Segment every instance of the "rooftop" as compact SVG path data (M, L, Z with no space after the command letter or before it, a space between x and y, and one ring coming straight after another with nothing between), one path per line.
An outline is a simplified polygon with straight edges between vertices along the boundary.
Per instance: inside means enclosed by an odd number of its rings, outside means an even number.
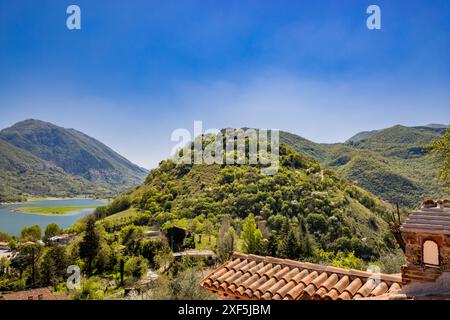
M172 255L175 257L182 257L186 256L191 257L214 257L215 255L215 253L211 250L209 250L205 249L201 250L191 249L193 250L188 250L181 252L176 252Z
M48 288L37 288L39 289L34 289L16 292L5 294L4 295L0 294L0 300L65 300L67 296L63 295L56 295L52 294Z
M400 231L407 232L420 232L444 234L450 234L450 200L444 200L436 201L428 200L423 203L421 210L412 212L403 224Z
M6 242L4 242L0 241L0 247L4 248L9 247L9 244Z
M371 298L389 299L401 290L401 275L390 275L367 272L356 270L349 270L327 266L284 259L234 253L230 260L216 269L203 279L200 284L207 289L227 298L263 300L291 300L314 299L345 300Z
M50 238L49 237L49 241L56 241L61 240L70 239L76 236L69 234L60 234L62 235L57 235Z

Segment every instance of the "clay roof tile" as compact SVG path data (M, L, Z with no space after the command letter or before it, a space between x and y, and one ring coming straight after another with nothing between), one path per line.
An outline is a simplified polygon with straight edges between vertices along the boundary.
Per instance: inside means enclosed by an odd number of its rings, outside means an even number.
M235 253L230 261L220 266L203 279L200 284L209 290L214 291L229 297L258 300L263 299L285 300L302 299L329 299L333 300L362 299L374 298L387 294L396 294L401 288L401 276L397 275L374 274L370 272L338 268L284 259Z
M376 281L373 279L368 279L364 285L356 292L355 297L356 298L360 298L369 296L372 291L374 290L377 285Z
M371 292L371 296L379 296L387 292L389 288L385 281L381 282L380 282L375 289Z
M338 300L347 300L352 299L355 294L358 290L363 284L360 278L355 278L344 290L344 291L338 298Z
M323 272L308 285L303 291L311 297L312 297L323 282L328 278L328 274L325 272Z

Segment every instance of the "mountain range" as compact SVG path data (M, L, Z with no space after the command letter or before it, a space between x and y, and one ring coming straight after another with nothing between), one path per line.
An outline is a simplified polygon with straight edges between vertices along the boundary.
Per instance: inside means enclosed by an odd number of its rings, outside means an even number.
M22 196L70 196L77 195L100 196L111 196L141 183L147 175L146 170L132 163L97 140L77 130L63 128L47 122L31 119L17 123L11 127L0 131L0 200ZM446 129L445 125L431 124L422 126L410 127L398 125L385 129L360 132L342 143L326 144L314 142L285 131L280 131L280 143L289 146L301 154L306 155L318 162L322 167L333 169L350 181L388 202L411 208L417 206L423 198L448 196L435 178L437 169L425 146L441 137Z
M389 128L358 133L344 143L328 144L321 144L310 141L291 133L285 132L280 132L280 143L285 143L297 151L308 155L320 162L322 166L334 169L351 181L381 198L394 204L412 208L420 204L421 200L428 197L435 198L448 196L436 179L437 169L433 158L428 155L426 145L440 138L446 130L446 125L432 125L409 127L398 125Z
M99 141L74 129L66 129L44 121L29 119L16 124L0 131L0 194L4 198L14 198L18 196L71 196L78 195L101 196L110 196L141 183L147 174L146 170L132 163Z

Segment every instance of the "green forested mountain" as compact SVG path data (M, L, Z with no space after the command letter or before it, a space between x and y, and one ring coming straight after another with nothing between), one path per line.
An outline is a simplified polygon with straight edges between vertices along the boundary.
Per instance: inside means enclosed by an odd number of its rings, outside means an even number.
M37 120L26 120L0 131L0 141L3 141L0 155L3 159L2 163L9 163L3 170L2 176L9 176L17 174L9 169L20 167L33 159L31 163L39 163L38 168L46 167L46 172L51 172L62 177L55 188L76 194L86 186L88 191L95 189L111 192L116 192L136 185L142 182L146 174L146 170L135 165L100 142L74 129L67 129L45 122ZM28 194L39 195L46 195L45 188L36 188L35 184L40 183L42 179L36 176L37 181L33 181L33 187L17 182L13 188L8 183L8 188L22 191ZM27 171L30 179L37 171L42 175L42 170L35 170L35 165L33 171ZM64 183L59 183L67 177L71 177ZM6 159L8 154L13 156ZM20 179L24 178L22 172ZM47 195L54 194L50 191Z
M387 129L360 133L349 139L345 144L318 144L292 134L284 132L280 134L281 142L286 143L298 151L304 152L318 160L323 166L335 169L350 180L385 200L409 207L416 207L424 197L441 197L446 195L442 187L436 180L437 169L432 158L428 156L428 152L424 146L438 139L445 132L445 126L439 125L430 125L418 127L407 127L398 125Z
M54 165L39 158L4 141L0 140L0 202L20 200L24 196L28 195L43 196L59 196L88 195L107 195L112 193L106 187L95 184L81 177L74 176L66 173Z
M150 224L161 225L168 222L203 217L211 221L212 226L218 226L224 217L234 220L239 231L239 223L250 214L256 215L261 230L266 230L264 236L274 245L283 239L273 240L268 238L282 236L285 218L293 219L295 225L303 226L314 243L313 247L329 251L337 251L355 252L357 256L369 260L396 249L396 245L391 235L386 221L391 208L368 192L354 185L334 171L321 168L318 162L295 151L283 143L280 148L280 170L273 176L261 174L260 167L253 165L197 165L175 164L172 160L162 161L159 167L151 171L144 184L134 190L127 196L132 206L149 216ZM265 248L262 253L267 255L271 249Z

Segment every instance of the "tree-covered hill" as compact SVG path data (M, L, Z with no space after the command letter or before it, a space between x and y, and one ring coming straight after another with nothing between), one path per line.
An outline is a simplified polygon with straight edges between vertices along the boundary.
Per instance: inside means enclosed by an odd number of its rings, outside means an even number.
M325 144L318 144L290 133L281 132L280 137L281 142L288 144L297 151L305 153L315 158L325 167L332 168L343 174L346 178L387 201L411 208L418 206L425 197L432 197L436 198L446 196L444 189L436 180L437 168L432 157L428 156L428 151L424 146L439 139L445 131L445 127L438 125L431 125L416 127L407 127L398 125L387 129L360 133L349 139L347 143Z
M97 140L73 129L66 129L47 122L30 119L17 123L11 127L0 131L0 140L5 142L25 152L19 153L14 159L19 163L26 162L30 154L49 166L57 168L64 173L86 183L86 179L91 184L111 192L117 192L136 185L142 182L147 173L145 169L138 167ZM26 191L27 186L18 184L16 189L26 192L31 191L38 195L43 193L35 188ZM68 186L67 192L72 192L73 179L64 184ZM10 159L13 166L14 160ZM34 180L34 184L39 182Z
M31 195L38 196L57 196L90 195L102 195L106 196L112 194L106 187L99 185L95 185L91 182L81 177L77 177L66 173L61 169L50 163L38 158L26 151L18 148L4 141L0 140L0 202L19 200L25 196Z
M126 196L128 203L148 217L149 224L159 226L181 220L208 219L216 229L224 218L231 219L239 233L242 220L251 215L255 216L267 242L262 253L283 256L282 249L266 247L282 242L283 235L287 229L296 226L303 229L303 239L311 240L311 249L329 252L354 252L359 257L369 261L396 249L396 244L389 231L387 220L391 208L368 192L354 185L333 170L322 169L318 162L307 156L298 153L283 143L280 148L280 169L275 175L263 175L258 165L195 165L177 164L170 160L162 161L158 167L150 172L145 183ZM98 210L98 216L111 214L124 209L120 198L114 202L121 209ZM311 252L302 254L304 259L310 258ZM295 255L291 258L301 258Z

